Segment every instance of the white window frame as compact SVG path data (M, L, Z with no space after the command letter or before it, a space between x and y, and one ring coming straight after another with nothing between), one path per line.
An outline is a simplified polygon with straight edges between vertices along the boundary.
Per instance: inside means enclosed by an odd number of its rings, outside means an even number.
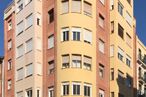
M8 80L7 84L8 82L8 87L7 88L9 91L12 87L12 80L10 80L12 79Z
M101 53L105 53L105 42L103 40L99 39L99 50Z
M28 40L27 40L25 44L26 44L26 51L25 49L26 53L27 53L33 50L33 39L31 38Z
M9 20L8 23L8 31L12 29L12 20Z
M30 28L33 24L33 14L32 13L30 14L25 18L26 28L24 29L26 29Z
M84 86L90 87L90 95L88 96L83 95L85 96L83 97L92 97L92 86L93 85L84 83ZM85 88L84 87L84 89L85 89ZM84 92L84 94L85 94L85 93Z
M26 77L28 77L32 75L33 75L34 70L33 63L29 63L31 64L26 65ZM29 69L33 71L28 71ZM27 67L30 66L32 67Z
M82 62L82 56L80 55L72 54L72 66L70 67L75 68L81 68ZM73 56L80 57L80 60L76 59L77 60L73 59ZM80 62L80 63L79 64L79 62Z
M33 97L33 92L32 88L28 89L26 91L26 97ZM32 95L30 96L27 95L27 92L31 93L29 92L32 91Z
M20 21L17 25L16 31L17 30L16 32L16 36L21 34L23 32L25 25L24 26L24 21L22 21L24 20Z
M51 91L53 91L53 97L54 97L54 88L52 87L53 88L48 88L48 97L51 97L50 94Z
M73 42L74 41L81 41L81 28L74 27L72 29L71 27L72 36L71 34L72 37ZM80 38L79 36L80 39L78 40L78 36L77 35L79 34L76 34L76 38L74 40L73 37L73 33L75 32L80 34Z
M100 0L100 1L104 6L105 4L105 0Z
M69 33L70 32L69 29L69 28L62 28L61 33L61 41L69 41L69 35L70 37ZM67 34L66 34L65 35L65 39L64 37L64 33L65 33L68 33L68 34L68 36L67 35ZM68 37L68 38L68 39L66 38Z
M61 87L61 94L62 96L66 96L70 94L70 85L69 82L64 82L62 83L62 87ZM65 91L65 93L66 95L63 94L64 93L63 89L64 90L64 88L63 87L64 85L69 85L69 89L68 92L69 92L69 94L67 94L67 91ZM66 89L65 89L66 90Z
M72 95L80 96L81 94L81 83L79 82L72 82L72 87L71 92L72 90ZM80 94L79 95L77 94L73 94L73 85L79 85L80 87ZM77 88L77 90L78 90L78 89ZM77 91L76 90L76 92L77 92Z
M99 90L99 97L105 97L105 91L100 89ZM101 96L102 95L104 96Z

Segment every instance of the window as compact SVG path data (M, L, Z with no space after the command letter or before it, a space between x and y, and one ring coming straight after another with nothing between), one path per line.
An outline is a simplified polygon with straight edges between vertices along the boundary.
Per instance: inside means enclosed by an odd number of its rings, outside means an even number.
M62 84L62 95L64 96L69 95L69 83L67 82L63 83Z
M40 97L40 91L41 90L37 89L37 97Z
M24 72L23 68L21 68L17 70L17 80L22 80L24 76Z
M127 64L130 68L131 64L131 57L128 55L126 55L126 66Z
M11 50L12 48L12 42L11 38L8 42L8 50Z
M17 32L17 35L19 35L23 32L24 28L24 22L22 21L18 23L17 26L17 30L16 28Z
M48 37L48 49L55 47L54 46L54 35L52 35Z
M104 90L99 89L99 97L105 97L104 94L105 96Z
M84 56L83 63L84 61L84 65L83 68L89 70L91 70L92 60L92 58L87 56Z
M29 4L32 0L25 0L25 5Z
M32 94L32 89L28 89L27 91L26 89L26 97L34 97L32 96L33 92Z
M85 84L84 85L84 96L87 97L91 97L92 93L91 95L91 85Z
M32 38L27 41L26 42L26 53L32 50L33 48L33 43Z
M126 41L127 45L131 47L132 40L130 35L127 33L126 34Z
M49 64L48 69L49 69L48 74L50 74L54 73L54 67L55 63L54 65L54 60L52 60L47 63Z
M32 63L31 63L27 65L26 68L26 77L28 77L32 75L33 73L33 67Z
M123 15L123 6L119 1L118 6L118 11L122 17Z
M104 76L104 66L101 64L99 64L99 74L100 78L103 78Z
M54 88L52 87L50 88L48 88L48 97L54 97Z
M68 13L69 11L69 0L63 0L62 3L62 13Z
M33 25L33 17L32 12L30 15L26 17L26 29L27 29Z
M103 16L100 14L99 15L99 26L103 28L104 28L104 20L105 20Z
M17 47L17 57L21 57L24 53L24 48L23 44Z
M41 14L39 13L37 13L37 21L36 21L38 26L41 26Z
M127 74L126 82L126 86L130 88L131 86L132 88L132 78Z
M131 6L131 0L127 0L127 1Z
M12 68L12 59L9 59L8 62L8 70L11 70Z
M17 95L16 97L23 97L23 91L19 91L21 92L17 92L16 96Z
M62 55L62 68L69 68L69 55L68 54L66 55Z
M111 24L111 33L114 33L114 21L112 21Z
M17 13L21 11L23 8L23 0L18 0L17 5Z
M122 61L123 61L124 51L120 48L118 48L118 59Z
M100 0L100 2L104 5L105 4L105 0Z
M10 80L12 79L8 80L8 90L10 90L12 86L12 81Z
M61 41L68 41L69 39L69 28L64 28L63 27L62 31L61 35L62 33L61 37Z
M71 5L71 12L81 13L81 0L72 0Z
M110 57L113 57L114 55L114 45L111 45L110 48Z
M118 25L118 34L123 40L124 38L124 31L123 27L119 24Z
M83 33L84 42L91 44L92 42L92 32L89 30L85 29L84 28Z
M75 83L77 82L73 83L72 84L72 94L75 95L80 95L80 83Z
M80 41L80 38L81 34L80 36L81 30L80 28L72 28L72 40L76 41Z
M72 55L72 67L75 68L81 68L81 55Z
M100 38L99 41L99 51L103 53L104 53L104 44L105 44Z
M114 68L111 68L111 80L114 80Z
M114 94L115 96L114 92L111 92L111 97L115 97Z
M54 20L54 9L52 8L53 9L49 10L48 14L49 16L49 23L52 23Z
M126 17L125 18L129 25L131 26L132 24L132 18L130 14L126 11Z
M110 10L113 10L114 8L114 0L110 0Z
M118 81L122 83L124 83L124 73L122 71L118 70Z
M86 1L84 1L84 14L90 16L92 15L92 4Z
M11 30L12 28L12 20L9 20L8 23L8 30Z

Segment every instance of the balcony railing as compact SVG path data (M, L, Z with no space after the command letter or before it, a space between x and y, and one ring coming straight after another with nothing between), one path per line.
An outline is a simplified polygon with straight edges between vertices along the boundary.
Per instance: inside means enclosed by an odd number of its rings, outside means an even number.
M143 62L145 65L146 67L146 55L142 56L140 53L138 56L139 60Z

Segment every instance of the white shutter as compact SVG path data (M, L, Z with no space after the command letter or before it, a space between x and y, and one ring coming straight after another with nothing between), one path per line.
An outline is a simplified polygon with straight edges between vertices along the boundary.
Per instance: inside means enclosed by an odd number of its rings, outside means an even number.
M84 62L90 64L92 64L92 58L84 56Z
M17 71L17 80L23 79L24 75L24 73L23 68L19 69Z
M54 48L54 36L53 35L49 37L48 40L48 49L52 48L53 46Z
M62 13L68 13L69 11L69 1L67 0L66 1L62 1Z
M32 50L33 48L33 43L32 39L31 39L27 41L26 44L26 52L28 52Z
M17 57L19 57L23 55L24 51L23 45L21 45L17 47Z
M101 40L99 40L99 51L103 53L104 53L104 42Z
M62 62L65 63L69 63L69 55L66 55L62 56Z
M12 47L12 40L9 40L8 43L8 49L9 51Z
M72 6L71 5L72 9L71 11L74 12L79 12L80 14L81 10L81 1L79 0L72 0L72 4L71 2Z
M23 92L21 91L22 92L17 92L17 97L23 97Z
M24 22L22 21L18 23L17 26L17 35L21 33L22 31L23 33L24 26Z
M30 27L33 23L33 15L31 13L26 19L26 28Z
M33 74L33 67L32 63L26 66L26 76L28 76L32 74Z
M93 14L92 13L92 5L89 3L84 1L84 14L89 15Z
M131 26L132 24L132 18L128 12L126 12L126 20Z
M88 30L84 29L83 33L83 37L85 41L92 43L92 32Z

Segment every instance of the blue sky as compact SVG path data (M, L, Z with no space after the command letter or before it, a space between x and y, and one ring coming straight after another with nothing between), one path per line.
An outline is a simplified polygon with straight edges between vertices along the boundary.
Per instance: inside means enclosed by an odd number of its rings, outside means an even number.
M135 4L133 5L135 6L134 11L134 15L137 21L137 34L143 43L146 45L146 8L145 3L146 5L146 0L134 0ZM4 48L3 43L4 39L3 32L4 34L3 27L3 12L6 7L12 0L0 0L0 56L2 56L4 51L2 50L4 50L3 46Z

